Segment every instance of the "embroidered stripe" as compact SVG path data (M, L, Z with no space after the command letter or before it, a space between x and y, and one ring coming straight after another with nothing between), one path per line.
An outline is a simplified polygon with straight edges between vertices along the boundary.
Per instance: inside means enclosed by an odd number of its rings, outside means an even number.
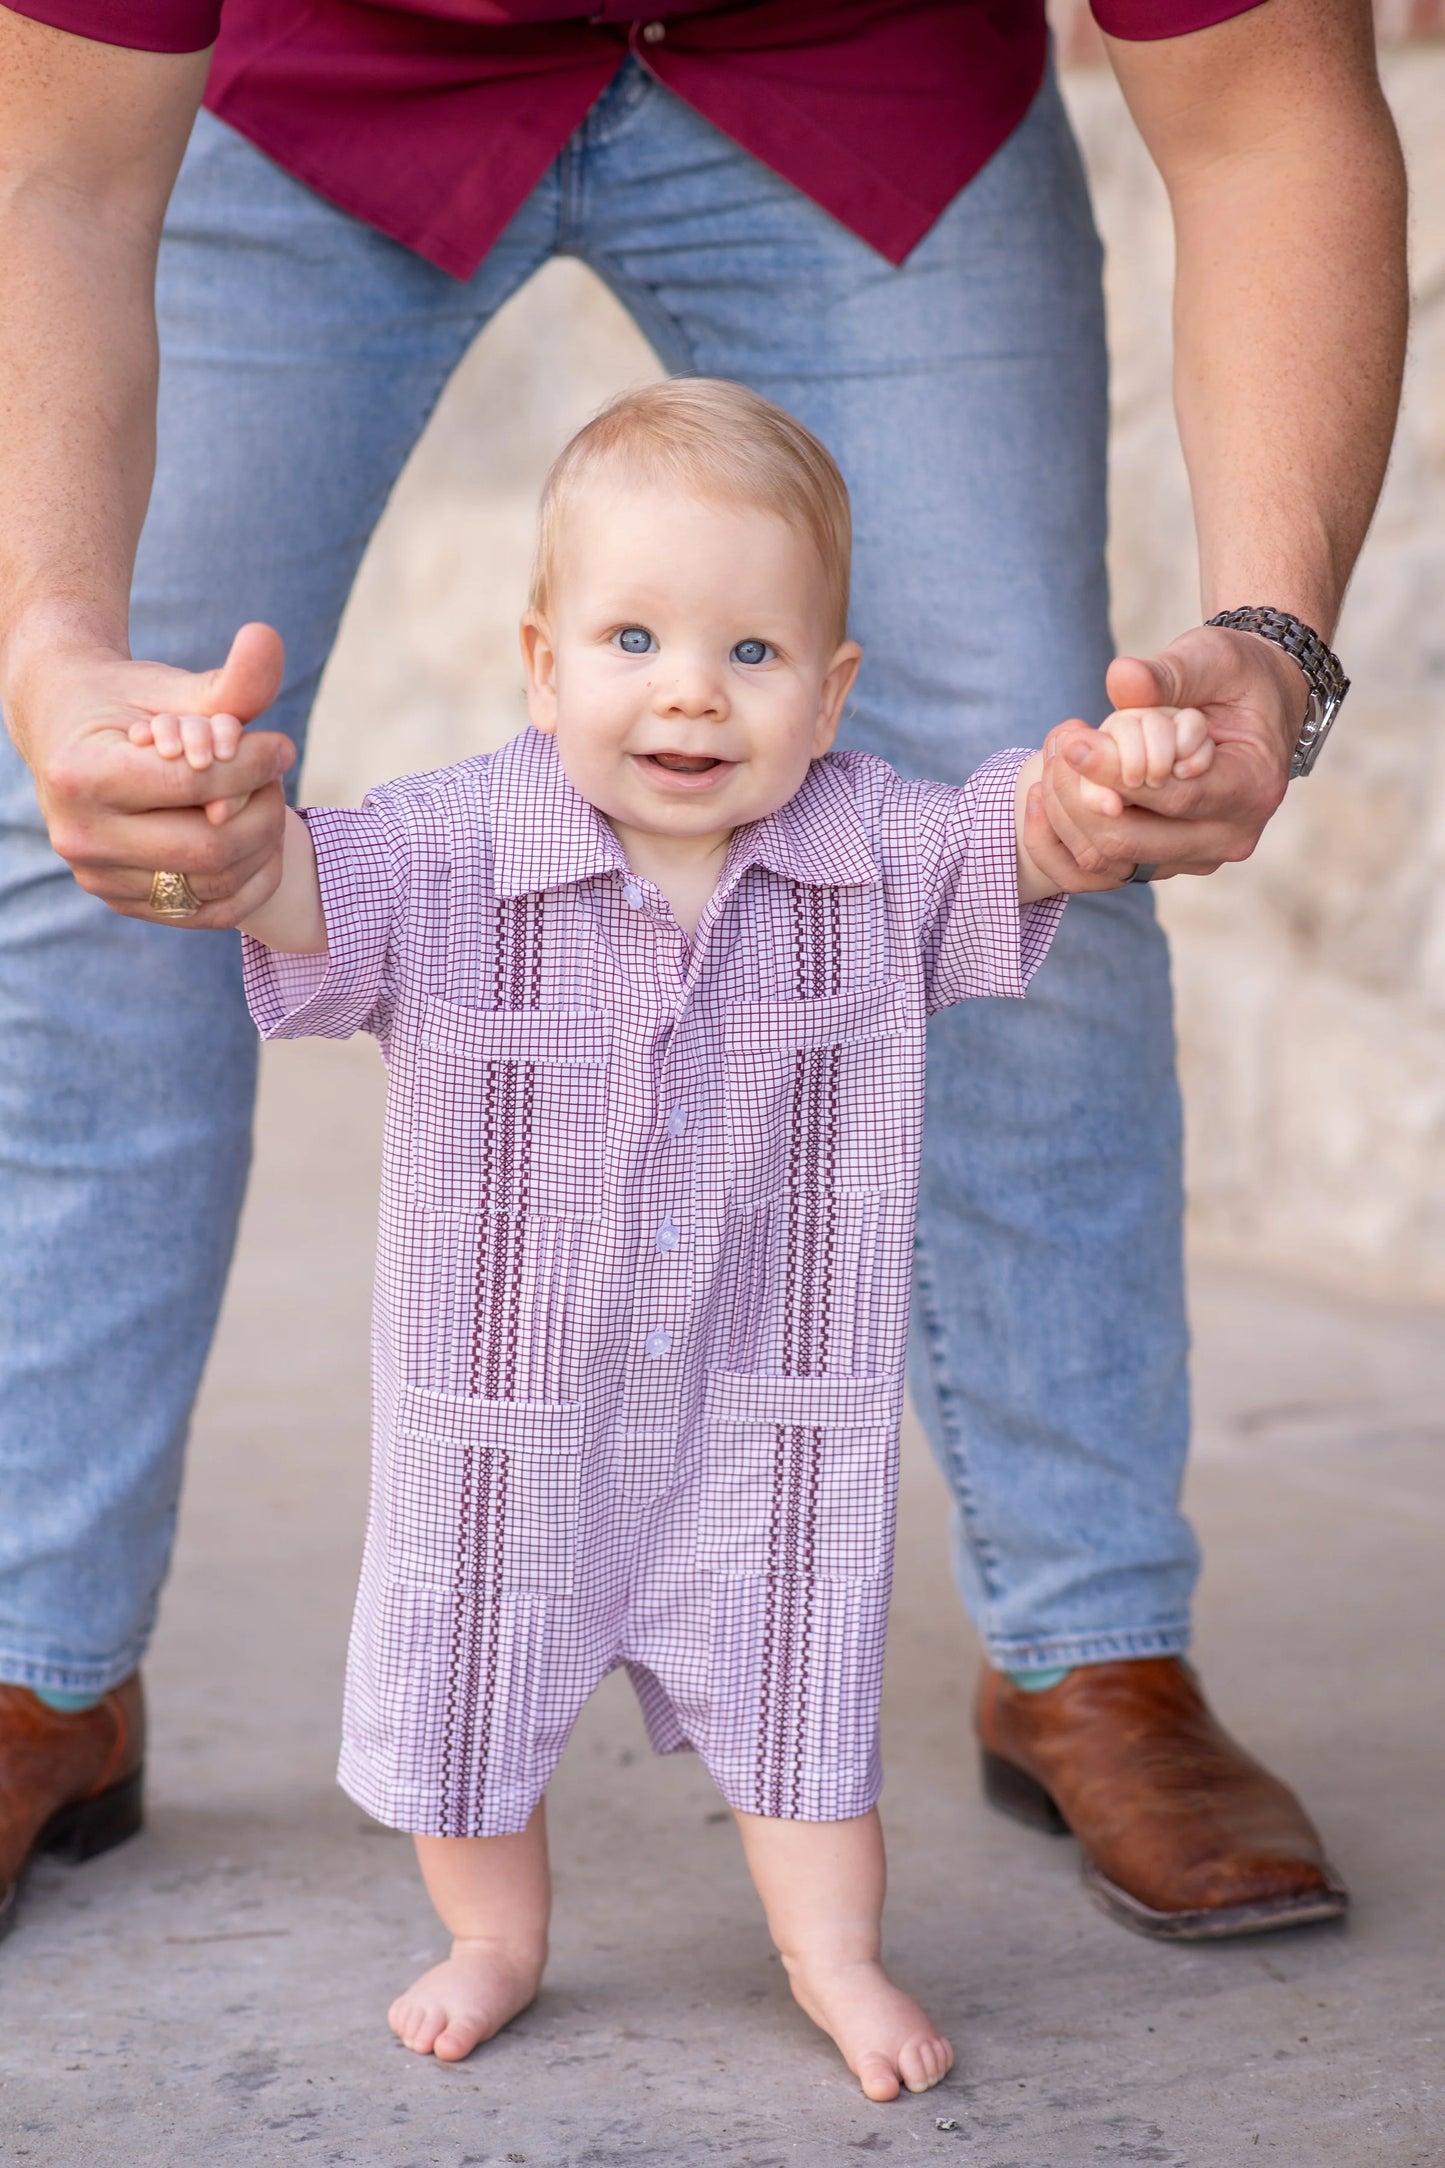
M774 1692L772 1698L775 1715L770 1757L769 1813L777 1817L782 1811L784 1775L790 1740L797 1744L792 1675L799 1592L797 1569L800 1528L799 1480L801 1471L799 1447L801 1433L795 1426L790 1433L780 1429L778 1447L785 1504L783 1511L779 1566L771 1593L778 1611Z
M822 1433L816 1427L808 1435L807 1497L805 1510L801 1572L801 1614L791 1802L792 1814L796 1817L802 1813L802 1784L809 1705L814 1609L817 1585L815 1566L821 1486Z
M453 1599L439 1773L439 1835L457 1834L458 1762L470 1737L470 1713L474 1700L475 1667L467 1661L471 1648L471 1628L473 1617L471 1565L475 1515L474 1490L476 1475L472 1454L464 1456L454 1544Z
M755 1783L753 1812L767 1814L767 1766L773 1705L776 1695L774 1610L782 1532L786 1428L776 1427L768 1526L767 1563L763 1586L763 1627L759 1674L760 1687L754 1775Z
M508 1456L504 1450L487 1449L485 1455L493 1494L492 1517L492 1544L490 1585L484 1594L487 1608L485 1673L477 1732L476 1820L480 1820L490 1774L491 1746L499 1669L501 1612L503 1597L503 1572L507 1540Z

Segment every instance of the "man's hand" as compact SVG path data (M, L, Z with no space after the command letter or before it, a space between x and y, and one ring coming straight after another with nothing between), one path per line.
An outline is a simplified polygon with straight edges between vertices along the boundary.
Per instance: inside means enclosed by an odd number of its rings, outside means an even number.
M1294 614L1329 641L1386 467L1403 363L1407 297L1404 172L1395 130L1376 75L1370 0L1270 0L1189 33L1105 41L1127 102L1169 194L1175 237L1175 402L1196 515L1203 614L1266 602ZM1204 710L1217 753L1208 774L1141 793L1122 784L1112 744L1080 724L1054 732L1043 792L1049 823L1085 871L1156 864L1161 874L1202 873L1248 856L1283 795L1308 696L1302 673L1278 648L1249 634L1201 626L1150 659L1117 658L1106 681L1115 707L1190 705Z
M1153 658L1117 657L1106 676L1107 694L1118 709L1160 706L1202 710L1216 752L1207 772L1194 778L1131 786L1125 779L1116 741L1076 720L1060 725L1048 739L1041 796L1044 813L1057 839L1084 873L1124 877L1137 862L1156 865L1161 879L1180 873L1206 874L1249 856L1284 795L1292 752L1304 719L1309 691L1303 674L1284 652L1254 634L1201 626L1186 632Z
M53 843L85 887L119 910L142 916L155 870L185 872L207 904L191 925L229 925L278 848L281 814L278 780L295 753L271 733L245 743L225 787L239 803L205 814L216 784L129 744L125 732L138 717L170 709L255 716L276 694L280 641L267 628L247 628L222 672L194 675L126 659L126 631L133 564L153 472L156 360L154 271L163 215L206 81L208 54L133 50L105 43L104 8L75 11L100 25L94 37L59 29L0 4L0 585L0 691L8 724L33 772Z
M220 716L242 724L265 710L279 687L283 659L280 638L268 625L250 625L239 631L223 666L200 674L126 658L104 649L38 644L14 668L7 690L7 712L16 741L32 768L52 844L84 888L124 915L148 917L151 882L156 870L184 873L204 908L185 924L200 929L235 926L271 895L279 879L284 810L281 780L296 760L292 741L274 731L246 732L225 764L198 768L185 761L159 758L149 740L159 717Z

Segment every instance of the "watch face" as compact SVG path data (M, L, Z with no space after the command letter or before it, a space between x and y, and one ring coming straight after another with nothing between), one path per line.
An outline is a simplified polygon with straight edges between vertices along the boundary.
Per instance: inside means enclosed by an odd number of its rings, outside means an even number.
M1310 774L1342 703L1343 695L1337 694L1326 700L1317 689L1312 689L1303 728L1291 762L1291 778Z

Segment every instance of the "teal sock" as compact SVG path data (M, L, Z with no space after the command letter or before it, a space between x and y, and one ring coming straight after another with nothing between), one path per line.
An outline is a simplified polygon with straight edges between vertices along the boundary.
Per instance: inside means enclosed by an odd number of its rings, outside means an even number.
M1057 1685L1069 1676L1072 1666L1063 1668L1022 1672L1008 1672L1004 1674L1013 1684L1023 1691L1033 1693L1045 1691Z
M44 1705L61 1713L78 1713L98 1705L105 1697L104 1693L82 1692L70 1692L37 1687L31 1689L36 1698Z

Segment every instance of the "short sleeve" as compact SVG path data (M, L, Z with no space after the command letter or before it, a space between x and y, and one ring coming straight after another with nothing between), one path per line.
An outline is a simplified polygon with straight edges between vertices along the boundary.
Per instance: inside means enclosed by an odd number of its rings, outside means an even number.
M933 785L920 805L923 833L932 833L934 873L923 924L925 979L929 1013L977 997L1021 997L1049 949L1066 901L1063 895L1020 907L1015 800L1018 773L1030 753L1016 750L997 754L957 790Z
M396 957L409 888L407 831L379 793L371 794L360 811L316 807L303 812L315 847L328 942L326 954L293 954L273 950L248 936L243 939L245 987L250 1010L263 1038L346 1037L365 1030L385 1039L391 1009Z
M1107 34L1125 41L1155 41L1188 34L1254 10L1263 0L1091 0L1091 9L1100 28Z
M215 42L220 28L221 0L8 0L13 12L87 39L129 49L169 53L200 52Z

